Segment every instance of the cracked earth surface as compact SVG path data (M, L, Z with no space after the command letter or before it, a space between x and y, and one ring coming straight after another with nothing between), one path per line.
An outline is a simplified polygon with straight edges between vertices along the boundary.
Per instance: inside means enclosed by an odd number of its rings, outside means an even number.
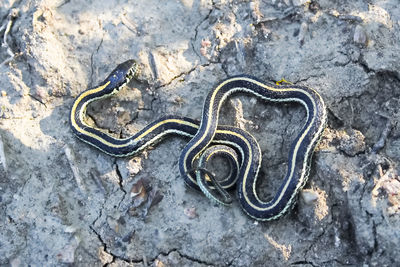
M400 10L397 1L303 1L299 0L251 1L154 1L87 1L5 0L0 2L0 78L1 82L0 149L0 265L167 266L399 266L400 240L400 122ZM79 141L69 128L68 114L73 101L80 92L101 82L116 65L132 57L141 64L142 73L116 96L91 104L87 112L89 122L117 137L126 138L163 114L175 114L200 119L203 99L212 87L227 77L244 73L269 81L285 80L315 88L324 97L328 111L328 126L314 155L309 181L299 195L294 209L277 221L256 222L243 213L236 201L231 207L215 206L202 195L186 188L178 170L177 161L187 139L177 137L169 138L129 159L115 159ZM260 144L263 154L258 193L266 200L275 193L286 170L290 144L300 130L306 114L303 108L294 104L276 105L245 95L232 96L223 106L221 123L238 126L252 133ZM134 189L143 184L148 198L138 199Z

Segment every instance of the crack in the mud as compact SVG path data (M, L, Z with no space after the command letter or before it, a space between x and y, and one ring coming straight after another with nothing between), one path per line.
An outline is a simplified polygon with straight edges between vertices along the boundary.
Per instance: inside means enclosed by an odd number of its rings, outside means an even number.
M121 172L120 172L118 163L116 161L114 162L115 166L116 173L118 177L118 184L121 190L122 191L126 194L127 193L125 189L123 187L123 180Z
M99 215L93 220L92 225L94 226L99 219L101 218L103 211L106 201L104 200L99 211Z
M104 38L105 37L102 37L100 42L97 47L95 51L93 51L90 57L90 65L91 69L90 80L90 84L91 86L93 82L94 66L94 55L97 54L103 42Z
M350 263L345 263L337 259L330 259L332 260L328 260L320 263L322 265L332 264L336 263L344 266L354 266L354 264Z
M56 7L59 8L60 8L65 5L71 2L71 0L66 0L58 6Z
M307 261L308 255L307 255L316 244L322 237L323 236L324 236L326 232L326 228L323 228L323 229L322 233L317 236L317 237L313 239L313 241L307 249L305 250L304 255L304 261L306 262L310 262L312 266L319 266L317 265L313 265L311 261ZM332 223L332 222L328 224L329 225L333 224Z
M205 64L197 65L192 68L189 70L185 72L183 72L175 76L169 81L168 82L163 84L156 87L154 88L157 90L161 88L165 87L171 84L176 80L184 76L190 75L193 72L199 67L206 67L210 66L211 63L207 63Z
M396 71L384 69L378 70L380 69L376 70L374 69L369 67L367 63L362 54L361 53L359 59L354 63L356 63L362 67L364 71L368 74L372 73L376 75L383 75L385 74L394 79L398 82L400 82L400 73L399 73ZM377 95L378 94L382 92L377 91Z
M123 184L123 178L121 173L119 169L119 166L116 159L114 162L115 168L116 173L118 178L118 184L120 189L123 193L123 195L119 202L117 206L119 208L121 204L125 198L126 194L127 196L127 191L124 189Z
M318 266L313 263L314 262L304 260L302 261L297 261L289 264L291 265L289 266L302 265L308 264L314 267Z
M309 79L314 78L319 78L322 76L320 75L309 75L309 76L302 78L300 78L296 80L290 81L292 82L296 84L296 83L307 82Z
M198 57L201 61L202 56L198 54L196 49L195 48L195 42L197 39L198 31L201 24L202 24L209 19L210 16L214 9L214 1L211 2L212 7L209 12L205 17L199 24L195 26L195 34L191 41L191 45L194 52Z
M356 158L360 156L366 155L367 151L367 149L365 149L361 151L359 151L353 154L350 154L343 149L339 147L336 147L337 151L339 151L341 155L343 155L349 158Z
M364 72L368 74L372 72L372 73L376 73L375 70L374 70L370 68L369 67L365 61L363 56L361 53L360 56L358 60L357 59L356 63L361 66L364 71Z
M374 239L374 243L373 248L370 254L371 257L372 255L373 254L378 251L378 245L377 234L376 227L377 225L374 219L372 214L370 214L367 212L365 213L368 215L372 222L372 234Z
M243 253L240 252L243 250L238 249L238 250L235 254L235 255L227 264L227 266L232 266L233 263L242 256Z
M153 259L149 261L153 264L156 259L161 255L167 257L172 253L174 252L178 253L178 255L182 258L201 264L209 266L215 266L214 264L203 260L198 259L188 255L184 254L181 252L176 248L175 248L166 252L162 252Z
M107 244L103 239L100 233L98 233L92 225L88 227L92 230L92 231L97 237L101 244L105 252L106 252L112 256L112 258L111 262L105 264L104 266L108 266L109 264L114 263L116 259L118 259L124 262L129 264L134 263L141 263L144 261L140 260L135 260L131 259L121 256L117 255L111 251Z
M197 262L197 263L206 265L211 266L215 266L214 264L203 260L197 259L188 255L186 255L182 253L178 250L177 249L177 253L183 258L185 258L193 262Z

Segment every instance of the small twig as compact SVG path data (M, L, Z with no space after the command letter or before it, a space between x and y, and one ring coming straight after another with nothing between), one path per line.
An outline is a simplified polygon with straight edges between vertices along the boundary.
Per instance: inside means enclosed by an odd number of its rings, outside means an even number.
M334 10L328 10L326 13L331 16L335 17L341 20L356 22L361 23L363 22L363 20L360 16L348 14L340 14L338 11Z
M272 22L276 21L283 20L292 16L296 14L297 12L296 8L290 7L288 8L282 12L281 12L278 14L273 15L269 17L266 17L260 20L259 20L252 25L257 26L261 24Z
M304 43L305 37L307 33L309 28L308 29L308 24L306 22L302 22L300 26L300 28L298 36L298 41L301 47Z
M127 13L124 13L119 16L122 23L123 24L131 31L136 34L137 32L137 27L135 26L134 25L130 20L125 17L125 14Z
M244 46L242 38L238 39L240 40L235 40L235 45L237 53L236 54L237 61L238 61L240 66L244 66L245 64L245 57Z
M372 148L372 153L376 153L380 150L385 146L385 142L392 128L391 120L385 116L382 116L381 114L381 116L386 118L387 120L385 127L381 135L380 139L376 142Z
M30 96L30 97L46 107L47 109L46 102L45 104L42 100L35 96L29 93L28 96Z
M6 156L5 158L4 146L3 141L1 135L0 137L0 161L2 165L5 172L7 171Z
M362 24L363 20L361 17L353 15L345 14L341 15L338 15L337 17L342 20L351 21L357 22Z
M67 144L64 148L64 151L67 159L69 163L78 187L82 193L86 193L86 190L84 185L83 180L81 176L79 171L79 167L77 166L75 157L71 149Z
M103 195L105 195L107 193L103 184L100 179L99 179L97 175L96 176L92 173L94 172L90 172L90 176L96 185L100 190Z
M157 81L159 77L159 74L158 74L156 61L153 53L150 51L148 54L149 63L151 71L152 71L153 77L154 80Z

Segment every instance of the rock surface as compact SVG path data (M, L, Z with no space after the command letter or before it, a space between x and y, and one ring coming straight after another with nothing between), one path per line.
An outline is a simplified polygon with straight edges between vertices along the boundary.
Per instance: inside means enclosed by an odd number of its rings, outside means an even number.
M0 147L0 265L23 266L32 265L187 266L393 266L400 265L400 130L400 8L397 0L319 1L278 0L268 1L193 0L171 1L90 1L2 0L0 4L0 80L1 84ZM204 98L211 88L228 76L245 73L267 81L285 80L315 88L325 99L329 114L327 129L314 156L310 178L293 210L275 222L256 222L244 214L236 202L230 207L215 206L201 194L187 189L179 174L177 162L181 150L187 140L177 137L167 139L155 147L128 159L115 159L79 141L71 132L68 119L71 104L78 93L101 82L116 65L130 58L138 59L142 66L142 75L113 98L93 103L87 111L93 123L117 136L127 137L163 114L177 114L199 119ZM290 144L300 129L306 114L303 108L294 104L276 105L240 94L224 104L221 122L245 128L257 138L263 151L263 161L260 180L260 194L265 200L276 192L287 166L286 160ZM146 181L147 196L161 195L161 201L147 204L147 199L137 200L133 188L140 181Z

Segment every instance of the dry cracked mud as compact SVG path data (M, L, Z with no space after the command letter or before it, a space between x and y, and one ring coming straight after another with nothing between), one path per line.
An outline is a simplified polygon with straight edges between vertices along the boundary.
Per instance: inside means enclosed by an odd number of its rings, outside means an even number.
M35 265L147 266L395 266L400 264L400 111L400 8L396 0L326 1L282 0L260 1L202 0L161 1L4 0L0 2L0 92L0 265L19 266ZM266 81L286 81L315 88L324 97L328 111L328 125L313 158L310 176L293 209L277 221L256 222L244 213L236 201L228 207L214 205L201 194L188 189L180 176L177 164L180 152L188 140L181 137L172 137L130 158L115 159L74 138L69 125L69 112L74 99L80 92L101 82L116 65L132 57L141 64L142 74L117 95L91 104L87 112L90 122L117 137L128 137L163 114L177 114L200 120L203 99L217 83L232 75L249 74ZM222 107L222 122L246 129L259 141L263 154L259 185L260 196L266 200L275 193L286 170L289 147L304 122L306 111L297 104L272 104L244 94L231 97ZM147 194L134 194L138 188Z

